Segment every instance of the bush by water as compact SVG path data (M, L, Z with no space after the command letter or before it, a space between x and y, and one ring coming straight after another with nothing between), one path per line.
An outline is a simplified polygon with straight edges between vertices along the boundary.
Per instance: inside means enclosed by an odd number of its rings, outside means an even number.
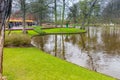
M31 46L30 42L31 44L31 37L26 34L17 34L13 33L9 35L6 35L5 38L5 42L4 46L7 47L26 47Z

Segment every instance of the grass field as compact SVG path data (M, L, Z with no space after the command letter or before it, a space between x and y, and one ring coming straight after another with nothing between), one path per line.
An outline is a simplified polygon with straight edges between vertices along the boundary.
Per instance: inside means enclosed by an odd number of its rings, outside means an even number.
M49 34L55 34L60 33L58 34L62 33L60 34L65 33L83 33L87 31L85 30L84 30L76 28L57 28L45 29L41 29L41 27L35 27L34 29L37 33L42 34L46 34L44 33Z
M30 48L5 48L4 51L4 75L8 77L8 80L115 80L114 78L103 75L99 73L94 72L81 67L79 67L75 65L59 59L52 56L41 51L41 50L32 47Z
M73 28L56 28L54 29L46 29L42 31L45 31L47 33L82 33L87 31L79 29Z

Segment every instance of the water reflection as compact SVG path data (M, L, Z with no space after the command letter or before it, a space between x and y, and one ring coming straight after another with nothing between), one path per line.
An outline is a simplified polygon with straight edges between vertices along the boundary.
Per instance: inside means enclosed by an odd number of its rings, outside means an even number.
M36 36L32 38L32 42L31 43L35 46L52 55L57 57L68 61L76 64L87 68L92 70L106 74L117 78L120 78L120 43L120 30L118 29L112 30L114 29L108 28L110 29L100 28L96 28L90 27L90 29L89 33L84 34L66 35L52 35L40 36Z

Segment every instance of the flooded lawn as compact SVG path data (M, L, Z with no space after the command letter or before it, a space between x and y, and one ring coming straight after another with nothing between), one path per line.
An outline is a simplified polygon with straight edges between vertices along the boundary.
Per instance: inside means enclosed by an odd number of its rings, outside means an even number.
M52 55L65 60L73 63L84 67L95 71L98 72L103 73L107 75L114 76L112 77L119 78L120 80L120 30L119 28L115 29L111 27L112 28L100 28L90 27L90 31L84 34L65 35L54 35L38 36L34 36L32 39L31 43L35 46Z

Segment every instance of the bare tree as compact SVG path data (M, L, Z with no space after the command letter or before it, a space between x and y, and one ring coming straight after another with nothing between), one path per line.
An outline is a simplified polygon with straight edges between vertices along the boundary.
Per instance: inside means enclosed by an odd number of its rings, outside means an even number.
M5 26L7 18L9 17L11 12L11 8L12 0L0 0L0 74L2 74L3 70L3 64L2 66L3 62L3 54L4 42L5 36L4 38L5 34ZM0 80L1 80L1 76L0 75Z

